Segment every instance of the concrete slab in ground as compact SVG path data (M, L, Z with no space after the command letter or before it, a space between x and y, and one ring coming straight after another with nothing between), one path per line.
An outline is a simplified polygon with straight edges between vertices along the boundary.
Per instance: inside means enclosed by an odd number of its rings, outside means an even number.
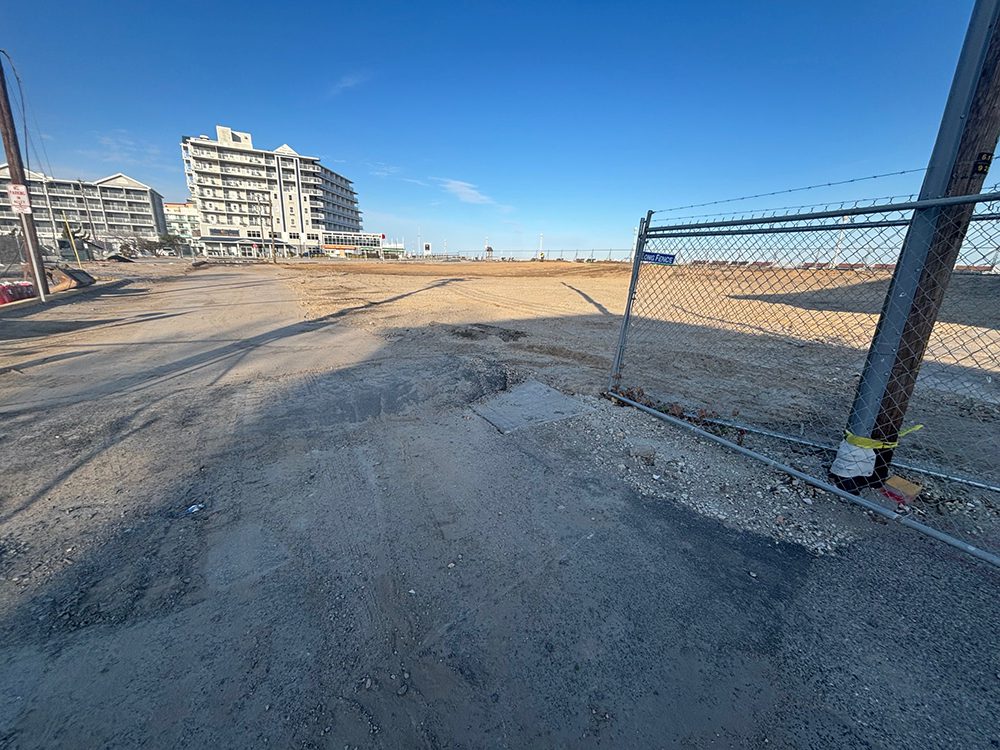
M493 425L502 433L507 434L522 427L561 420L590 411L590 409L577 399L567 396L544 384L536 381L528 381L518 385L511 389L472 406L473 410Z

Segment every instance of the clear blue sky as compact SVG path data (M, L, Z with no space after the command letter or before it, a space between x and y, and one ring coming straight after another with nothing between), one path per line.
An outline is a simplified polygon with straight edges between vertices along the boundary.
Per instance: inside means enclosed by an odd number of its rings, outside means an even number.
M60 176L92 178L121 170L157 188L169 201L186 199L178 145L182 134L212 133L217 123L252 132L256 145L273 148L285 142L354 180L368 230L432 241L451 250L479 250L486 235L498 250L531 250L544 231L546 249L627 247L637 220L644 211L926 165L972 6L971 0L801 2L496 3L264 2L40 2L4 2L0 10L1 43L16 61L50 166ZM754 202L757 207L915 192L920 174Z

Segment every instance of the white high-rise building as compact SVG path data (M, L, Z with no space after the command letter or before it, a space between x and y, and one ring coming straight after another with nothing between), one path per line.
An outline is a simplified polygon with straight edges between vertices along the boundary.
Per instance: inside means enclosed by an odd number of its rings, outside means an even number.
M199 248L210 254L237 255L263 255L271 251L272 244L278 254L322 252L324 244L335 244L343 234L361 232L361 215L351 181L320 164L318 158L300 155L286 144L272 151L254 148L250 133L236 131L216 125L216 140L205 136L185 136L180 144L192 203L198 212Z
M120 173L95 181L87 181L57 178L33 171L26 172L33 215L40 244L54 251L68 224L74 234L99 244L108 250L118 250L134 246L138 240L156 240L167 231L162 198L158 192L137 180ZM18 216L12 212L7 191L10 181L9 168L4 163L0 168L0 234L19 232L21 225Z

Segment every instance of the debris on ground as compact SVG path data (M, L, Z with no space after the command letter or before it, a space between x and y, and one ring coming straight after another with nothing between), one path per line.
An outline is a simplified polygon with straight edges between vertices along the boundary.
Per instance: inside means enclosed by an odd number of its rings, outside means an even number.
M33 283L28 281L0 281L0 305L35 297L35 291Z
M896 475L892 475L886 479L881 490L883 495L897 503L903 505L911 505L916 499L923 487L902 477Z
M50 292L55 293L71 289L84 287L92 285L96 282L95 278L84 270L62 266L46 266L46 275L48 279Z

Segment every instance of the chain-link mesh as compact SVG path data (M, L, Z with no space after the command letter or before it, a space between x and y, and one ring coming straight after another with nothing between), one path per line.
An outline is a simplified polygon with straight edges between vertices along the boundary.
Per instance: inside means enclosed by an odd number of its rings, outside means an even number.
M1000 268L1000 201L990 199L951 205L905 203L790 215L644 227L630 308L612 381L613 389L678 415L682 414L793 461L797 467L825 476L847 425L866 423L855 402L860 388L874 405L865 428L849 434L854 444L874 446L880 456L891 455L896 473L922 469L912 477L925 486L915 510L953 516L955 508L993 508L998 496L980 487L941 480L951 477L1000 488ZM933 229L931 257L909 266L898 258L915 215ZM890 289L905 313L884 322L873 362L865 363ZM973 217L962 240L963 212ZM935 310L943 281L948 286L939 310ZM945 271L934 275L934 259ZM922 340L928 340L921 363Z
M22 248L22 244L20 236L14 235L0 235L0 264L4 264L8 265L22 262L24 254Z
M21 264L25 262L26 258L21 237L14 235L0 235L0 278L21 277Z

